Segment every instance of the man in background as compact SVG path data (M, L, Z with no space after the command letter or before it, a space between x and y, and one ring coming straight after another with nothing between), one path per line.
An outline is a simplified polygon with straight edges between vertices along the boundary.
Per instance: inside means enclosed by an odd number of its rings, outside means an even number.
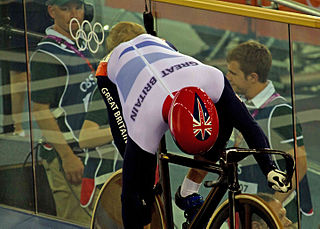
M80 148L85 149L86 160L85 163L84 174L82 180L81 196L80 200L81 206L86 207L91 204L95 204L95 199L103 185L112 173L122 167L122 159L113 143L113 138L110 127L108 114L106 110L104 102L100 92L96 86L90 101L88 111L86 114L79 136L79 144Z
M11 109L13 125L13 135L23 137L27 135L23 127L23 115L26 96L27 80L26 47L26 38L23 30L27 30L28 47L28 51L33 51L43 35L45 28L51 24L50 20L46 12L45 0L29 0L25 2L26 12L26 22L27 28L25 28L24 5L22 0L8 0L0 4L4 4L5 10L4 14L0 16L0 22L8 15L7 24L9 29L8 42L2 41L6 45L2 48L10 52L9 58L10 80L11 104Z
M80 202L81 183L84 169L83 159L78 156L79 153L83 153L78 144L80 130L82 126L91 96L96 84L93 77L94 77L96 66L96 61L88 50L80 51L71 34L75 35L79 27L75 21L70 25L72 18L74 18L81 24L84 19L85 13L83 0L48 0L47 3L49 16L53 19L54 24L46 30L46 36L38 45L37 49L30 59L30 63L32 86L31 100L33 101L33 114L42 133L44 140L40 152L47 175L51 190L55 201L57 216L67 220L83 224L87 226L90 224L92 207L82 208ZM71 28L71 32L69 29L69 24Z
M226 76L234 90L237 94L241 96L251 114L262 128L269 140L271 148L281 150L289 153L294 157L294 145L292 117L292 108L286 99L276 92L272 81L268 80L268 76L272 62L272 57L270 52L266 46L255 41L251 40L240 44L227 53L228 72ZM300 196L304 200L301 204L301 211L307 215L313 213L311 199L306 173L307 169L307 164L306 153L304 145L301 125L298 123L296 127L297 135L297 156L296 165L298 172L298 179L300 182ZM267 186L263 181L263 175L259 170L257 165L250 158L241 162L239 177L242 187L242 191L250 193L265 192L273 193L274 191ZM295 189L295 181L293 189L287 193L274 192L274 196L287 208L288 216L292 221L297 222L297 216L296 201L294 201ZM235 133L233 146L240 147L246 147L246 143L240 133ZM277 165L284 169L284 160L276 160Z

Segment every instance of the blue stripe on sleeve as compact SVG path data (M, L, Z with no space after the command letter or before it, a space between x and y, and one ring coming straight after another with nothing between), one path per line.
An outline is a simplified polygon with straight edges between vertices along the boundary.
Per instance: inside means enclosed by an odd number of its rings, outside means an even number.
M149 46L155 46L162 47L169 50L175 51L174 49L168 46L152 41L143 41L143 42L136 44L137 49L138 48L141 48ZM122 51L122 52L119 57L119 59L126 53L134 50L133 46L129 47Z

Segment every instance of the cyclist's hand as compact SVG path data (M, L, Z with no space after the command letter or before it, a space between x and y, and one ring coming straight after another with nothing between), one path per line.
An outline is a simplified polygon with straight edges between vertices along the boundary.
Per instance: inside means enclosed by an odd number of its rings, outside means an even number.
M291 181L287 182L286 179L285 173L279 170L275 169L269 172L267 176L268 184L270 187L277 191L282 192L287 192L292 189Z

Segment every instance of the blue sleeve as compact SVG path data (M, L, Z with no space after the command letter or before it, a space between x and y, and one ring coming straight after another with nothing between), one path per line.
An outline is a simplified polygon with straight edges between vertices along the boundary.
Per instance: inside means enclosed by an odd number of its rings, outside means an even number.
M251 115L247 109L244 103L238 97L234 92L228 80L225 77L225 87L221 96L219 100L216 105L218 110L223 110L223 118L225 122L231 122L233 127L239 130L242 134L249 147L250 148L257 149L270 148L269 142L266 136L261 128ZM275 166L272 160L270 155L256 155L255 158L264 174L267 175L269 171L275 168ZM219 115L220 120L221 115Z

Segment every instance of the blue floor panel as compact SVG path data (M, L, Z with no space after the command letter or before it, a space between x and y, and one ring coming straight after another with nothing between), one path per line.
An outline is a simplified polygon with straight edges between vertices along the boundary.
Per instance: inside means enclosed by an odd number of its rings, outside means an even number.
M85 227L55 220L46 218L41 216L30 214L2 207L0 207L0 229L55 229L88 229Z

